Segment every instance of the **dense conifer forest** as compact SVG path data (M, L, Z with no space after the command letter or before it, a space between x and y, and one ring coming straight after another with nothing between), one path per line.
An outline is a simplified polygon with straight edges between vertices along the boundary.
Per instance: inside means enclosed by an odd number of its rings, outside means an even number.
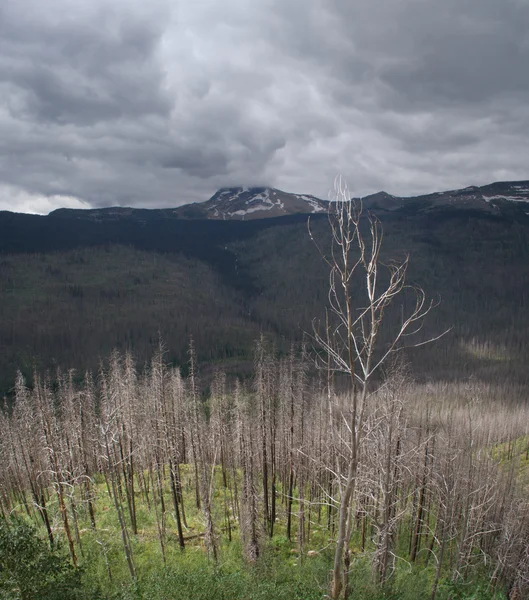
M88 220L62 212L45 217L2 213L0 224L0 390L9 395L18 368L30 381L35 365L39 371L57 368L94 369L115 348L131 351L140 365L152 356L161 333L167 345L168 361L185 366L190 334L194 336L200 364L222 364L222 369L243 376L251 371L253 344L262 332L272 338L280 354L288 353L290 345L312 331L312 319L323 317L327 302L328 270L307 233L307 215L244 222L168 220L141 210L143 220L118 218L107 221ZM424 324L431 335L451 327L451 333L439 342L410 356L411 367L416 378L442 380L473 376L495 381L500 377L521 383L527 381L529 278L529 217L496 217L477 211L452 211L448 208L437 214L379 214L384 230L383 261L409 254L408 282L419 284L430 298L442 300ZM313 232L321 248L329 248L329 228L325 214L311 217Z

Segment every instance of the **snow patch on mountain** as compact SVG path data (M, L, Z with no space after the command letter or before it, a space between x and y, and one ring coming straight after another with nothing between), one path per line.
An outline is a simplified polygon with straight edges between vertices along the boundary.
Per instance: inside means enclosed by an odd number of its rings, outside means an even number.
M234 212L230 213L227 213L231 216L242 216L256 212L261 211L266 211L270 210L274 208L274 206L269 204L270 205L259 205L249 208L245 210L238 210Z
M315 198L311 196L303 195L294 195L298 198L305 201L306 202L312 207L312 211L313 213L322 212L326 211L326 208Z
M264 192L256 194L250 199L246 201L246 204L255 202L262 201L266 204L272 204L272 202L270 198L270 190L266 189Z
M491 196L483 196L483 198L486 202L490 202L491 200L500 199L515 202L529 202L529 197L514 196L500 195L495 195ZM527 190L522 190L525 191Z

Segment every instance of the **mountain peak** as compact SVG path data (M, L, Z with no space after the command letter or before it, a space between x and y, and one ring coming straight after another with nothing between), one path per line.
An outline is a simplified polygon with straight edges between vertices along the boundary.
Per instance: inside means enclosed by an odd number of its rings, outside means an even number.
M209 200L196 206L202 210L206 218L223 220L230 219L242 220L282 216L292 214L308 214L326 211L328 203L311 195L294 194L270 187L239 187L220 188Z

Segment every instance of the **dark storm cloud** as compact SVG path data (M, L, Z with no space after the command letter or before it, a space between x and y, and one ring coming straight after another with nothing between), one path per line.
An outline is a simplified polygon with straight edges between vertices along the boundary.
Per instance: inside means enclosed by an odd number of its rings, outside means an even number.
M527 67L529 56L528 24L529 6L510 2L480 2L444 2L441 10L437 9L429 13L435 26L424 27L426 14L418 11L408 28L408 33L421 43L416 45L414 55L395 65L389 64L382 72L381 76L412 108L417 105L444 104L461 105L466 103L483 104L495 98L527 92L529 88L529 71Z
M220 185L270 184L289 190L326 196L336 173L344 173L355 193L362 194L384 189L394 193L415 193L505 179L527 178L529 63L529 4L524 0L401 0L261 0L250 3L245 0L183 2L119 0L110 3L103 0L5 0L0 6L0 207L43 212L62 205L108 205L167 206L205 199Z
M138 116L151 113L169 116L172 102L162 93L163 77L162 68L153 57L162 31L160 26L141 20L140 15L115 14L109 13L89 15L92 20L85 21L82 12L77 18L59 14L59 10L67 11L69 6L57 4L57 10L45 15L26 12L23 2L7 2L0 15L0 37L1 41L0 78L18 92L19 103L12 108L19 117L33 119L38 122L72 123L83 126L92 125L98 122Z

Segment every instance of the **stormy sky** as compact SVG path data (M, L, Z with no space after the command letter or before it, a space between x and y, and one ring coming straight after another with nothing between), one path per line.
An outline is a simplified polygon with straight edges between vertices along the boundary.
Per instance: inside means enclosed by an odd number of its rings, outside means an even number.
M60 206L93 207L116 205L163 207L208 199L220 186L265 185L326 198L337 173L345 176L356 196L384 189L392 194L408 195L489 183L496 180L529 179L529 0L154 0L1 0L0 5L0 209L46 213Z

